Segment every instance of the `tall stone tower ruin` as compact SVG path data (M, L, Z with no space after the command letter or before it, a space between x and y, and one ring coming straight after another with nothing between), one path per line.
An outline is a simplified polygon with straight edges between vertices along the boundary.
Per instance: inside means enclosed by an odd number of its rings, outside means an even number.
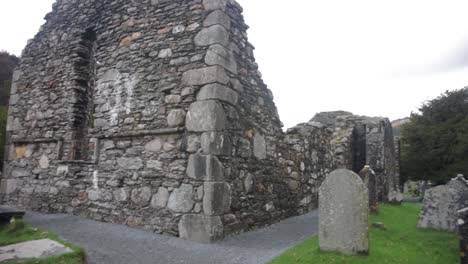
M351 157L369 155L356 150L353 134L362 122L352 122L343 129L316 121L302 124L284 133L273 100L273 95L263 82L253 55L253 47L248 41L241 7L233 0L58 0L40 31L24 50L20 66L14 74L8 121L8 144L1 189L2 200L10 205L46 212L67 212L102 221L122 224L202 242L209 242L221 239L226 235L275 222L317 208L319 186L325 176L336 167L359 167ZM376 130L384 136L374 139L381 147L392 139L391 131ZM389 165L393 159L376 150L377 158ZM384 179L393 179L394 173L381 174ZM371 138L373 134L369 128L363 138Z

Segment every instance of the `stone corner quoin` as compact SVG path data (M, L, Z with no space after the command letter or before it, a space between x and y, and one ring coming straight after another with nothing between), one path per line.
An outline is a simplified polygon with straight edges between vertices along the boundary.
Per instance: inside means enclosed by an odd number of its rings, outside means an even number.
M235 0L172 1L154 0L148 1L57 1L40 31L24 50L21 63L13 77L7 131L7 149L0 189L0 197L3 203L40 212L75 214L99 221L117 223L204 243L221 240L227 235L270 224L289 217L306 213L318 207L320 184L334 169L345 168L358 172L367 164L376 172L376 199L383 200L398 184L398 151L395 147L389 120L355 116L347 112L333 112L318 114L314 119L283 132L272 93L263 82L253 55L253 46L248 42L242 7Z

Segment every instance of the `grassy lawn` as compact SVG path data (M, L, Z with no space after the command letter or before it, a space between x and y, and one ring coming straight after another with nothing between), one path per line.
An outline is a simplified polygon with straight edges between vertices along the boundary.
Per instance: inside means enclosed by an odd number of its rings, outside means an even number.
M411 204L404 204L401 206L382 206L379 215L371 215L370 219L370 223L377 222L382 222L385 226L385 231L371 226L370 233L370 256L346 256L334 253L324 252L319 251L318 237L317 236L305 241L273 260L270 264L303 263L318 263L323 264L334 263L359 264L363 263L384 264L402 264L406 263L415 264L455 264L460 262L459 255L458 240L455 234L425 230L420 230L416 228L420 207L419 205Z
M27 225L22 221L16 221L7 226L0 228L0 246L3 246L23 242L34 240L43 239L47 238L52 240L57 241L71 248L75 252L68 253L60 256L43 259L39 260L35 259L19 262L6 262L10 264L16 263L29 264L80 264L84 263L85 255L85 251L81 248L67 242L59 239L55 234L36 228Z

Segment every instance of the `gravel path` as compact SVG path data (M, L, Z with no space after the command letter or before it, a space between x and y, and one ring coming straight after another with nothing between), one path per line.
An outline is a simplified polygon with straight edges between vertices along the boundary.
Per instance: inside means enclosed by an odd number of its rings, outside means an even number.
M89 263L96 264L163 264L181 263L208 264L260 264L265 263L289 248L317 233L318 227L318 212L314 211L308 214L286 220L268 227L251 232L227 238L222 242L208 245L195 243L168 236L164 236L130 228L125 226L97 222L75 216L61 214L53 215L46 215L34 212L26 212L25 221L37 227L53 231L62 238L82 247L88 252Z

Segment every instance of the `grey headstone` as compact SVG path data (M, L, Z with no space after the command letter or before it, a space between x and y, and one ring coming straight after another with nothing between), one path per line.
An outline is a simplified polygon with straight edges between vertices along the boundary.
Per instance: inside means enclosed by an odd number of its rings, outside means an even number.
M364 182L367 188L368 188L369 200L369 207L372 211L372 209L376 209L376 206L378 206L377 187L377 180L375 172L372 170L370 166L366 165L359 173L359 175Z
M461 177L452 180L445 185L435 187L426 191L423 203L423 207L420 214L418 225L419 228L431 229L445 231L455 232L457 229L457 211L462 209L468 206L468 189L467 182Z
M186 127L188 131L199 132L221 131L224 130L226 122L226 116L223 108L218 102L214 101L201 101L195 102L191 105L187 114L186 121Z
M320 249L324 251L333 251L345 254L368 254L369 248L368 211L368 192L364 183L358 175L351 171L343 169L339 169L334 171L326 177L319 190L319 239Z
M204 243L209 243L223 239L223 225L220 216L211 216L199 215L187 214L182 217L178 225L179 227L179 234L180 238L197 242Z

